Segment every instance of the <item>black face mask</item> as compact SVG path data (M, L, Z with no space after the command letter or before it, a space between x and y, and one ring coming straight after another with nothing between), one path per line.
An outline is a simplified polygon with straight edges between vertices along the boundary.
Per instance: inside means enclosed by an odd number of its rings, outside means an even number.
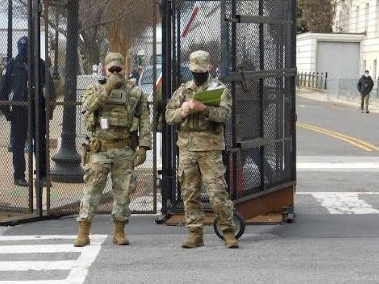
M203 85L208 79L209 72L202 73L198 73L192 72L193 78L196 85L199 86Z

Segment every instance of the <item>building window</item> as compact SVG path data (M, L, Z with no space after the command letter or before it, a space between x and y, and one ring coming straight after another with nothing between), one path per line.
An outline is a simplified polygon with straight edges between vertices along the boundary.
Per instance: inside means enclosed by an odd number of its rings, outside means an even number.
M373 71L372 78L375 79L376 79L377 69L377 62L376 58L373 62Z
M357 6L355 10L355 32L358 33L359 33L359 6Z
M365 9L365 30L366 34L368 34L368 30L369 16L369 5L367 2Z
M346 5L346 20L345 18L346 24L346 31L351 32L352 32L353 27L352 26L353 9L352 8L352 0L347 0L345 1Z

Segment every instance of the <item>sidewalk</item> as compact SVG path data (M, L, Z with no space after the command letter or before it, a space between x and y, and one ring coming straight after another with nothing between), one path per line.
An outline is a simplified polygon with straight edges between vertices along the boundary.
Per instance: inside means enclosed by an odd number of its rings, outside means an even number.
M360 110L360 98L359 94L352 96L342 95L338 95L333 96L328 94L327 90L321 90L302 87L298 87L296 90L296 96L300 96L305 98L319 101L324 102L328 102L341 105L348 106L355 109ZM370 96L369 108L370 112L379 113L379 99L375 97L374 92Z
M327 95L326 91L301 87L298 87L296 90L296 95L299 96L310 99L320 101L328 101Z

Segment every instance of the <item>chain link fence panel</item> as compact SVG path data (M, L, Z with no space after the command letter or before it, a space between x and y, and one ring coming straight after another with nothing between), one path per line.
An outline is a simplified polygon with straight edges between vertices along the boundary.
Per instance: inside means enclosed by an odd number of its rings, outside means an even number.
M170 46L173 56L174 66L187 63L190 53L199 49L208 51L211 56L210 60L212 65L209 76L218 78L230 87L233 97L233 110L232 117L226 126L227 157L225 161L228 166L227 178L232 199L238 202L250 198L259 193L263 194L287 184L293 184L296 178L295 165L295 102L294 98L296 73L295 54L295 20L296 2L291 0L259 1L246 1L231 0L227 1L172 1L173 26L171 33L175 39ZM179 184L176 193L169 195L168 209L173 212L182 210ZM172 92L178 85L177 80L173 79Z
M0 123L3 130L0 140L0 153L2 168L0 186L0 213L1 221L21 218L57 216L78 213L83 187L80 151L87 134L83 126L81 100L81 95L88 86L105 76L104 59L107 51L117 51L125 56L127 63L125 69L127 77L139 85L139 78L148 66L159 64L161 55L161 33L159 27L159 1L134 1L84 1L68 0L66 1L30 1L26 7L22 1L12 1L12 14L6 16L13 21L13 25L7 26L9 33L1 32L0 49L2 53L2 68L6 64L7 60L17 54L16 42L23 35L28 36L35 44L35 39L40 37L40 57L46 61L48 75L53 79L52 88L45 86L46 109L53 109L53 116L45 118L47 127L46 136L47 183L42 187L37 187L36 176L37 155L26 146L25 158L27 166L26 176L29 181L29 187L21 187L13 184L12 154L10 150L10 123L0 113ZM154 133L154 149L148 152L147 161L136 169L137 179L137 189L131 197L131 213L156 213L160 208L159 177L160 159L161 138ZM103 193L99 213L110 213L112 206L111 183L109 179ZM0 101L0 107L8 106L12 103L7 97ZM149 99L152 121L156 114L153 105L153 99ZM35 107L31 100L24 103L29 110L25 115ZM30 123L39 126L45 121L37 121L33 115ZM159 70L155 70L154 79L159 77ZM12 53L7 52L8 46L12 47ZM150 95L145 89L145 96L152 95L153 90ZM28 63L28 69L33 67ZM41 2L39 6L34 2Z

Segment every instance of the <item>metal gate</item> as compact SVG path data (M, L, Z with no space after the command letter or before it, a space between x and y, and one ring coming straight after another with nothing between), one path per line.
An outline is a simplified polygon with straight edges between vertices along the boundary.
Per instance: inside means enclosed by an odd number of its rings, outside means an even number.
M260 0L176 1L163 1L163 38L164 60L163 73L165 78L170 78L170 74L175 74L172 79L164 81L163 90L167 101L178 86L181 73L179 66L187 64L189 53L200 48L210 52L212 65L211 76L217 77L230 88L233 98L232 116L226 127L226 143L225 159L230 195L238 211L247 219L275 212L282 214L283 220L291 220L293 216L294 194L296 178L295 86L296 68L296 0ZM175 128L164 125L163 134L162 218L163 222L173 215L184 213L180 190L176 177L177 157ZM204 193L203 200L206 208L210 210L209 201Z
M9 21L0 34L3 64L16 54L16 41L22 35L28 35L33 43L33 48L29 50L31 64L40 56L45 59L48 71L54 82L56 97L54 101L49 85L45 88L46 108L55 109L52 119L46 118L46 138L47 187L42 186L40 178L41 149L39 141L30 135L25 150L29 187L22 188L13 184L12 154L9 150L10 140L10 124L1 113L0 160L0 223L5 224L77 213L82 193L82 170L80 166L79 148L87 133L82 129L80 97L83 90L98 78L102 62L111 42L121 38L124 44L112 45L127 54L129 72L137 68L143 72L152 69L153 97L151 101L152 122L159 117L155 106L158 89L154 89L161 68L163 81L161 91L165 103L184 78L189 53L196 49L205 49L211 52L213 68L211 73L225 82L232 91L234 102L232 117L227 126L225 160L228 167L227 176L231 196L238 210L247 218L272 211L291 212L296 178L295 86L296 66L295 62L296 0L227 0L213 1L171 0L153 1L149 0L125 1L128 9L119 9L119 1L114 6L105 1L81 1L73 0L51 1L34 0L28 2L28 6L14 7L5 16ZM132 197L132 213L154 213L159 211L160 205L159 184L161 188L163 218L184 211L176 178L177 153L175 144L176 136L175 129L163 124L161 139L154 130L154 148L145 166L138 169L139 189ZM32 116L32 109L38 113L39 104L34 104L33 91L38 80L38 67L29 64L30 76L30 95L29 100L19 103L0 100L0 105L25 105L36 130L41 127L40 120ZM109 182L98 212L109 213L111 200ZM148 26L141 25L136 19L147 19ZM17 1L7 1L11 4L16 5ZM205 205L209 201L204 194ZM33 154L32 147L38 150ZM33 128L29 124L29 133Z
M16 42L22 36L29 36L29 59L26 67L29 71L28 100L16 102L8 98L0 99L0 106L12 106L21 105L25 107L24 115L29 116L29 140L25 146L26 178L29 182L29 187L21 187L13 183L12 150L10 140L10 123L0 111L1 134L0 141L0 225L15 224L22 222L78 213L83 187L80 148L87 134L83 126L80 98L83 91L102 76L103 71L102 66L107 51L117 51L123 53L127 60L126 72L132 77L139 76L151 66L156 66L159 61L158 51L160 42L158 31L159 21L159 2L150 0L134 1L122 1L126 8L120 9L120 1L116 0L107 1L47 0L30 0L25 6L25 1L8 1L8 11L0 15L8 20L0 32L1 43L0 48L2 57L1 68L17 53ZM136 169L137 177L137 188L131 197L131 213L156 213L160 206L160 196L158 191L159 179L158 172L160 168L159 159L161 140L154 127L154 148L148 153L146 162ZM110 213L112 205L111 184L109 179L97 213ZM45 85L44 92L47 105L37 104L38 82L41 76L52 77L51 85ZM40 56L46 63L46 74L38 75L38 67L34 64ZM46 156L47 170L47 183L44 185L41 179L41 162ZM37 117L43 107L53 110L53 117ZM41 147L41 129L46 126L46 147ZM150 103L152 122L155 114L151 99ZM158 74L153 74L154 81Z

